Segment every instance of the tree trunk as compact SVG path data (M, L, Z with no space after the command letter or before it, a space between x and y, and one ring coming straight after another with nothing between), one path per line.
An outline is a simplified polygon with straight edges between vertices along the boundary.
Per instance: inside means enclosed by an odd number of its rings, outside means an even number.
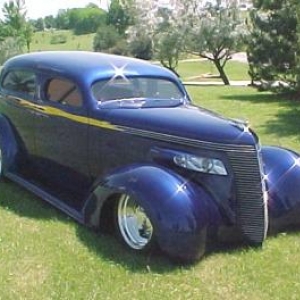
M213 61L218 71L221 78L224 83L224 85L230 85L230 83L228 78L225 72L224 67L222 67L219 59L214 59Z

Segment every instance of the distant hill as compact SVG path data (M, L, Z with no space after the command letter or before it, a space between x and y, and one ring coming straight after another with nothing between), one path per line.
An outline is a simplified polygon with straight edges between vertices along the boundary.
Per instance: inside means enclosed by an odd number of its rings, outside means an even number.
M93 51L93 41L95 34L75 35L70 31L64 30L48 30L50 31L37 32L34 34L31 45L31 51L59 50L80 50Z

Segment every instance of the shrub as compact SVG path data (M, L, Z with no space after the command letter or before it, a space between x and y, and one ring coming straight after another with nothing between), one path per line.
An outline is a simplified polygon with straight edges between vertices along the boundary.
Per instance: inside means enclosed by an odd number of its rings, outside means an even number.
M52 36L50 42L50 44L63 44L67 42L67 36L64 34L56 34Z
M1 65L8 59L23 52L24 42L19 38L14 38L10 37L0 42L0 65Z
M108 25L103 25L105 26L100 26L94 38L93 46L94 50L98 52L103 51L109 52L109 48L110 49L116 46L118 42L122 39L121 37L114 26Z

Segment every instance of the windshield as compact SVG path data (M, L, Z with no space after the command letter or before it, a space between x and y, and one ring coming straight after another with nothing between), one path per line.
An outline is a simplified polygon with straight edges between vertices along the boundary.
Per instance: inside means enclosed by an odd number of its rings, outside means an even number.
M157 78L137 77L127 78L119 77L111 79L99 81L93 84L92 88L92 92L94 96L97 100L102 102L112 100L142 99L169 100L180 100L186 97L176 84L169 80L161 78Z

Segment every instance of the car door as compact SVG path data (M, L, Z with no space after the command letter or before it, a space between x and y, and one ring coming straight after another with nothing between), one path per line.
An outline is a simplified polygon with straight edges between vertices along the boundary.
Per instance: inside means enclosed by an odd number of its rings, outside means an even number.
M0 93L1 99L1 113L5 115L12 125L17 136L19 149L17 157L17 160L14 171L24 177L28 177L30 173L34 172L32 161L35 150L35 98L37 87L37 78L35 72L30 69L14 68L12 69L3 70Z
M83 95L79 88L75 82L67 78L53 76L49 77L44 75L41 81L41 88L38 98L38 111L36 111L36 159L39 170L39 179L44 189L65 202L76 209L80 209L89 187L90 183L88 163L88 133L87 110L85 106Z

